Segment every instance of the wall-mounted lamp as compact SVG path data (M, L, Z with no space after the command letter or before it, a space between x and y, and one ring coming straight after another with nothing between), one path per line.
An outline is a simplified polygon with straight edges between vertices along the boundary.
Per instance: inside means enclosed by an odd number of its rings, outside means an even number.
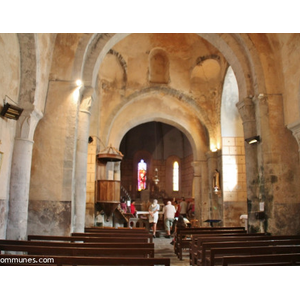
M245 139L245 143L246 141L249 145L259 143L260 141L260 136L255 136Z
M77 82L75 82L78 87L82 87L83 86L83 82L79 79L77 80L75 81Z
M3 108L0 114L2 116L6 118L17 120L18 120L20 116L23 111L23 109L17 106L9 104L10 103L5 103Z

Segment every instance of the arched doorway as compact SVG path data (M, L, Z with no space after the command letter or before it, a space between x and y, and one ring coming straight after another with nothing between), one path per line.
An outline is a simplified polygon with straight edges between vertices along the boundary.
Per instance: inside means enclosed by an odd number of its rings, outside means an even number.
M120 150L124 156L122 163L121 181L123 186L129 193L132 199L140 198L140 192L138 188L138 165L142 159L147 165L146 191L148 190L150 199L158 198L162 200L165 198L179 198L184 197L189 198L193 198L193 168L191 163L194 159L191 145L186 136L179 130L175 127L161 122L155 122L151 121L137 126L129 130L124 136L120 145ZM173 163L177 161L179 168L179 186L178 190L174 190L173 185ZM155 182L155 176L158 176L158 182Z

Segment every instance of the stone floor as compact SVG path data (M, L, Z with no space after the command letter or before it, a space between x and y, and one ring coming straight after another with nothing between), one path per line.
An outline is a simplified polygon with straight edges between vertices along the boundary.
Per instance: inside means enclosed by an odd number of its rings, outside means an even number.
M154 245L155 243L155 257L169 257L171 260L171 266L190 266L189 261L189 256L187 251L186 250L183 254L183 260L179 260L179 258L175 255L174 250L174 246L170 244L172 240L172 238L165 238L165 234L161 232L160 237L158 237L153 239Z

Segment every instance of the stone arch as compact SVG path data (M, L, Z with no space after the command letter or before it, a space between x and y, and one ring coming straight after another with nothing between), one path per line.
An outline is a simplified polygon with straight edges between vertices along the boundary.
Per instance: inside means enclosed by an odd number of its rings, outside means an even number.
M208 137L206 129L195 115L193 111L186 105L180 104L178 99L173 99L174 104L171 108L168 101L169 97L159 97L152 95L148 95L144 97L138 97L132 100L120 109L112 121L106 137L107 144L111 144L119 147L121 141L126 132L132 128L140 124L152 121L159 121L174 126L185 134L189 141L192 147L195 159L205 159L205 153L208 151L209 147ZM195 134L192 136L192 132Z
M209 42L219 50L225 57L233 69L236 75L239 79L239 88L243 98L253 92L252 86L253 86L251 79L246 75L251 73L249 69L248 59L244 52L239 47L236 40L232 34L225 34L221 35L217 34L197 34ZM103 59L109 50L117 43L130 34L96 34L92 36L84 53L85 58L82 64L82 80L88 85L96 86L98 70Z
M120 64L123 71L123 88L127 87L126 86L127 80L127 64L125 60L121 54L116 51L112 49L110 49L108 53L109 54L114 55L117 59Z
M257 45L252 40L253 35L247 34L239 34L227 33L223 34L211 33L196 33L210 43L223 54L225 58L233 70L236 76L239 88L239 94L241 100L249 96L261 93L265 93L267 89L267 85L260 57L256 49ZM88 42L86 41L89 37L85 37L84 45L86 45L85 52L80 46L81 59L76 59L75 62L81 65L81 77L85 84L95 87L97 82L97 74L102 61L110 49L116 44L131 33L121 34L107 34L99 33L91 35ZM272 51L270 43L266 38L263 42L265 47ZM279 84L276 73L276 69L275 72L269 73ZM74 70L79 68L74 66Z

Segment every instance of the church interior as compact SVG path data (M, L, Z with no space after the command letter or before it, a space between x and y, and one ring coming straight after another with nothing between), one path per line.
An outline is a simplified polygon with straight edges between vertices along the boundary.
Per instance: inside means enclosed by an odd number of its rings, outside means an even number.
M0 33L0 94L3 100L0 104L0 227L1 250L9 248L5 241L29 242L29 236L54 236L73 237L85 234L87 228L109 230L123 227L123 239L132 238L125 231L130 228L138 231L145 227L149 234L148 209L156 198L160 206L157 235L152 242L158 247L172 247L166 238L162 211L169 201L181 203L183 198L192 209L186 216L194 229L239 228L248 234L270 236L300 236L300 187L299 183L300 111L300 70L297 65L300 60L300 34L296 33ZM132 213L131 206L135 202L136 213ZM176 257L176 265L183 265L181 260ZM126 209L120 209L123 201Z
M216 34L174 33L94 34L60 33L16 34L1 34L1 88L0 150L1 154L0 189L0 235L2 239L26 239L28 234L61 235L84 231L84 227L93 226L99 205L102 213L98 186L102 176L119 181L117 204L122 196L126 202L134 200L138 211L145 211L154 198L163 206L167 199L186 199L194 202L194 218L199 226L204 226L207 219L218 219L221 226L246 226L249 232L264 232L274 234L300 234L299 214L300 210L299 183L299 82L300 72L294 62L299 61L299 34ZM110 148L122 156L118 163L108 163L103 176L97 155ZM145 187L139 190L138 166L142 159L147 167ZM112 226L116 223L124 224L121 214L115 213L103 217L104 226ZM4 110L9 106L23 109L19 116L12 116ZM218 186L214 187L214 173L218 171ZM174 178L174 162L179 170ZM257 138L256 143L248 143L253 136Z
M47 298L120 297L127 300L138 295L144 298L165 295L181 298L208 297L214 299L225 297L247 300L256 297L280 298L298 295L298 278L291 266L300 264L300 198L299 194L300 100L300 35L297 31L298 11L294 3L266 3L254 1L250 5L233 0L209 2L154 2L137 6L135 1L94 2L63 1L40 5L31 1L12 1L2 3L0 43L0 226L0 280L3 294L13 297ZM176 227L170 239L166 233L163 212L169 202L182 204L184 198L191 210L187 211L188 229ZM156 198L160 206L156 235L147 210ZM77 268L50 268L46 266L76 266ZM32 265L45 266L38 269L27 267Z

